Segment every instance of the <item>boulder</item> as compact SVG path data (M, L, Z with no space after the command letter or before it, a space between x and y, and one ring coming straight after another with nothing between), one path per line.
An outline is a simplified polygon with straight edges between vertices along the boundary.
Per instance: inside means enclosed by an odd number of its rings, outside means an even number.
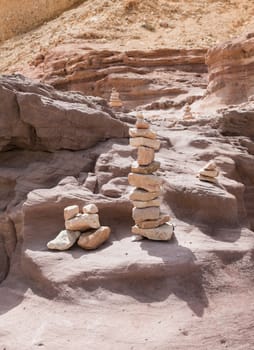
M111 231L110 227L106 226L101 226L100 228L95 231L89 231L85 233L81 234L81 235L77 243L82 248L88 250L92 250L97 248L101 245L109 238Z
M4 76L0 77L0 140L0 150L8 147L15 148L23 148L35 150L48 150L53 151L62 149L77 150L86 149L105 139L113 137L117 138L128 136L128 129L127 125L113 118L109 109L101 106L102 100L98 98L89 98L77 93L65 92L57 91L50 86L36 83L21 76Z
M67 250L73 246L79 237L80 236L80 232L78 231L62 230L56 237L56 238L48 242L47 245L48 249L55 250L61 250L59 251Z

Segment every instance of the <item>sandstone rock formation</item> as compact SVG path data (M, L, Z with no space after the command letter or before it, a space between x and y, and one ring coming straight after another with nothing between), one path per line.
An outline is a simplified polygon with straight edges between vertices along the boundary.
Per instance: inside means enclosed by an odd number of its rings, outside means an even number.
M254 36L252 32L244 36L222 44L220 44L209 50L206 57L206 62L208 66L209 74L209 82L207 90L207 96L205 99L205 103L210 106L214 105L215 107L241 103L245 102L254 95L253 67L254 57L253 44L254 46Z
M112 87L116 88L127 108L132 109L138 106L143 106L147 109L166 109L184 106L186 102L190 103L202 97L207 86L206 79L205 49L181 50L160 49L151 51L129 51L97 50L78 42L79 43L61 45L43 54L43 59L35 60L33 65L29 67L20 67L19 71L32 78L51 84L60 89L81 91L86 95L100 96L108 100Z
M130 129L130 146L138 148L137 166L135 163L134 166L135 171L129 174L128 179L131 185L136 187L129 197L133 200L134 209L133 207L132 215L135 225L132 229L132 232L153 240L170 240L173 233L173 225L164 221L167 216L161 215L160 210L161 201L159 200L161 180L155 175L153 175L154 169L150 166L154 162L155 150L159 150L160 146L160 141L156 139L156 135L153 131L149 130L149 124L143 120L143 114L138 114L137 116L136 129ZM146 169L145 174L143 170L139 173L139 168ZM152 198L144 198L149 196L152 192ZM157 196L153 196L155 192ZM141 132L142 137L139 136Z
M38 85L20 76L4 76L0 78L0 97L1 101L0 112L0 123L1 131L0 150L5 150L15 148L25 148L31 150L48 150L52 151L64 149L75 150L86 149L94 145L99 141L107 139L111 137L123 137L127 136L128 129L126 125L111 117L111 113L102 100L98 99L86 98L79 94L59 92L55 91L52 87L46 86Z
M150 64L154 66L152 83L141 84L137 98L129 99L130 103L142 105L148 103L143 112L155 131L149 130L149 123L139 116L135 128L131 128L130 134L140 148L139 153L128 145L127 134L128 126L120 121L101 99L61 93L41 84L32 84L36 92L36 99L24 79L18 84L5 77L0 89L4 101L2 115L6 129L2 131L0 157L0 279L5 281L0 286L0 311L1 347L8 349L32 349L39 347L65 349L71 343L72 348L94 347L101 348L167 348L170 343L175 350L186 348L193 350L253 347L253 306L254 196L253 100L212 112L202 109L199 119L172 121L175 109L165 112L157 108L173 106L182 112L182 107L194 96L193 89L198 80L191 72L187 80L183 71L191 66L174 65L182 71L171 74L159 63L156 67L155 56ZM109 224L112 229L108 243L96 251L84 251L76 245L70 251L53 253L44 246L63 229L65 220L70 221L77 217L97 216L99 211L101 228L85 231L78 243L87 249L95 248L109 235ZM177 229L170 243L142 240L133 245L129 232L132 209L132 200L136 208L133 213L138 223L132 229L135 234L163 240L170 235L172 227L166 224L173 216ZM220 182L216 185L200 180L194 175L212 159L220 169ZM22 96L28 100L24 115L21 119L18 103ZM143 52L138 59L145 79L152 72L140 61L141 56L149 63ZM36 128L27 130L30 118L34 123L34 110L38 108ZM57 133L57 141L37 137L47 127L42 135ZM95 71L91 70L86 78L86 86L93 85ZM108 63L107 69L122 69L122 61ZM86 130L84 125L98 113L95 126ZM131 191L127 178L131 170L130 180L142 187ZM168 78L175 79L170 91L164 91L164 87L171 82ZM185 87L184 92L172 89L178 84ZM74 75L76 88L78 84L78 64ZM160 183L159 178L163 181L163 195L160 201ZM167 101L158 101L158 94L165 94ZM126 121L131 124L133 119L132 115L124 115ZM154 161L154 154L158 147L157 136L161 144ZM81 67L81 87L84 83L84 72ZM43 109L36 103L37 99L43 101ZM93 110L92 114L82 111L88 107ZM134 69L129 63L125 74ZM102 72L98 69L98 84ZM80 335L86 329L86 339ZM83 211L79 216L76 206ZM150 107L155 108L156 113L149 111ZM151 93L154 83L156 94ZM82 61L77 52L77 62Z

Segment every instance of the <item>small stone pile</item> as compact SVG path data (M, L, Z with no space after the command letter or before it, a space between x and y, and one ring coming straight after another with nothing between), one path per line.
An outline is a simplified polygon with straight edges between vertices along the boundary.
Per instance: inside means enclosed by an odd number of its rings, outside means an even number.
M119 94L115 88L112 88L112 91L110 96L109 105L112 108L119 108L123 106L123 104L120 98Z
M210 161L200 170L197 176L201 181L205 181L209 182L216 183L217 181L216 177L219 175L219 171L214 161Z
M152 173L160 168L160 163L154 160L155 156L155 151L158 151L160 147L160 141L156 139L156 133L151 130L149 123L145 121L142 114L137 115L136 127L129 130L130 140L130 145L137 148L137 160L132 164L131 171L132 171L128 176L128 178L130 185L135 186L129 197L133 202L134 207L132 213L133 220L135 221L135 226L132 227L132 233L154 240L170 240L173 233L173 225L168 222L170 218L169 215L161 214L160 209L161 202L159 197L161 193L161 179Z
M64 209L65 229L60 232L55 239L47 243L47 248L55 250L66 250L73 246L76 242L81 248L89 250L95 249L105 242L109 237L111 231L109 227L105 226L100 226L98 211L98 207L94 204L90 204L83 207L81 214L79 211L79 206L75 205L69 206Z
M185 120L194 119L194 117L191 111L191 108L189 104L188 103L185 105L183 119Z

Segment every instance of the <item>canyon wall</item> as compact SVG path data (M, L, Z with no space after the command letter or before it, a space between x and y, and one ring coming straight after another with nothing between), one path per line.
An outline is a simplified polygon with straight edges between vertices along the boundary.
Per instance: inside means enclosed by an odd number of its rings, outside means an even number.
M223 106L242 103L253 99L254 91L254 81L253 77L254 63L254 33L249 33L244 36L218 45L208 51L206 58L206 62L208 67L209 76L209 80L205 102L209 103L214 106Z
M23 33L29 30L58 15L65 10L69 8L75 4L81 2L80 0L39 0L35 1L31 0L23 0L22 2L18 0L2 0L0 10L0 42L19 34Z

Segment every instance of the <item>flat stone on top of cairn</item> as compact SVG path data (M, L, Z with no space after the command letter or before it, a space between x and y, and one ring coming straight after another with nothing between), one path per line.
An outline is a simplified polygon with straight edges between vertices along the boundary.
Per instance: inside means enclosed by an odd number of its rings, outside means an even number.
M132 233L138 236L135 237L145 237L152 240L163 240L167 241L171 239L174 229L172 223L169 222L170 218L168 215L161 214L160 209L161 202L159 197L161 193L161 186L162 182L160 178L153 173L160 168L160 163L154 160L154 152L159 150L160 146L160 141L156 139L156 133L150 129L149 122L145 121L142 114L138 112L135 128L131 128L129 132L130 137L130 145L138 148L137 159L132 165L131 170L132 171L128 176L129 184L135 187L131 193L129 198L133 201L134 209L133 207L132 216L135 224L132 228Z

